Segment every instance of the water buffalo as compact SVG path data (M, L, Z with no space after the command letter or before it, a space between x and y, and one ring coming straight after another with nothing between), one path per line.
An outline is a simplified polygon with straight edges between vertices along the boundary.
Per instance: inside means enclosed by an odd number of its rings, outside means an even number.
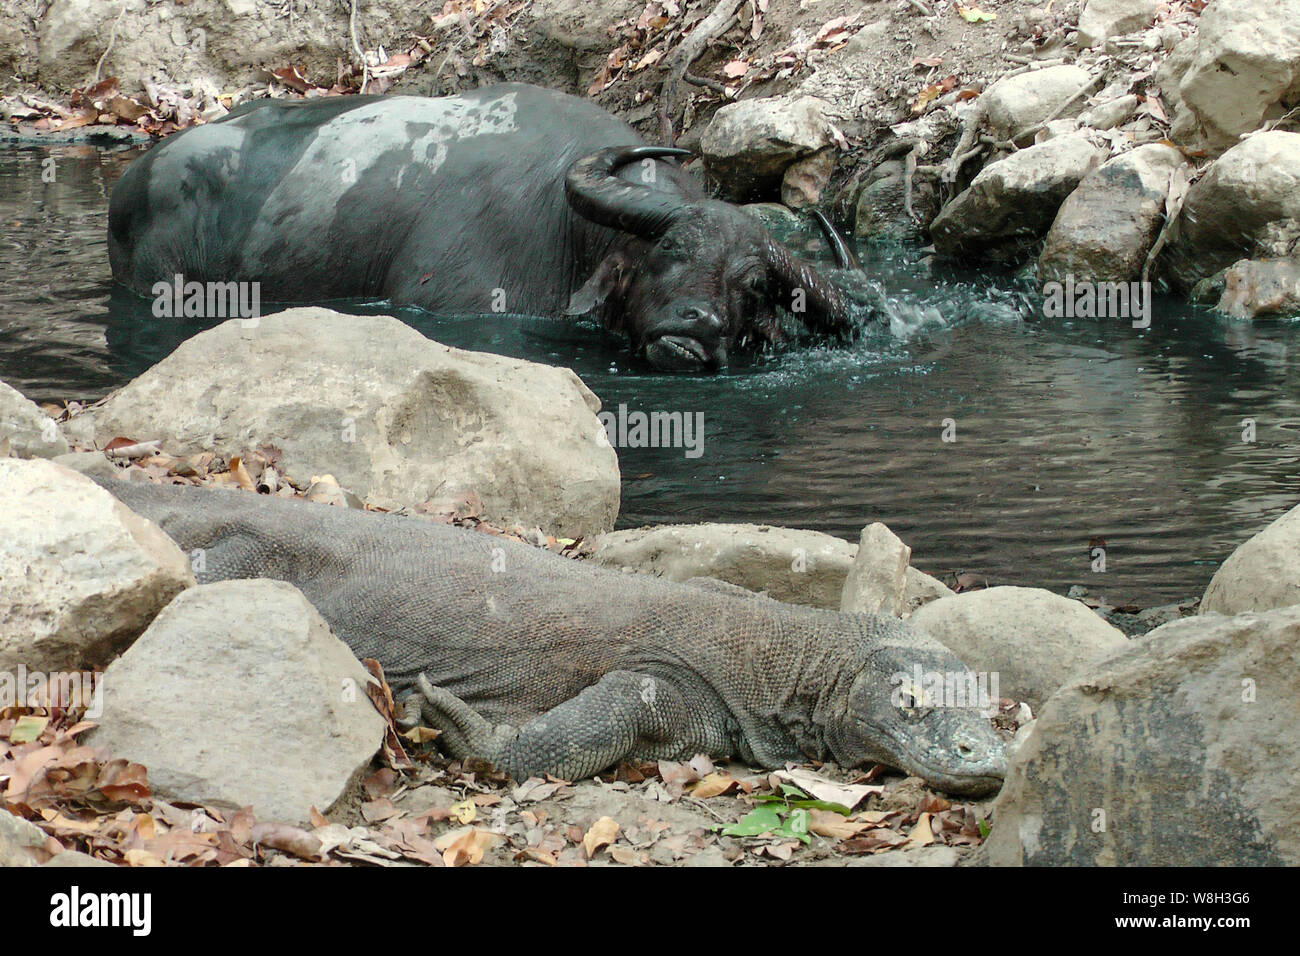
M694 179L675 164L684 151L645 145L632 128L588 101L535 86L507 83L452 97L348 96L290 101L267 98L242 105L220 120L175 134L130 166L111 194L108 249L115 279L141 294L180 275L189 284L259 283L260 298L283 302L369 296L445 314L509 313L591 315L629 335L633 349L659 369L712 370L726 366L729 349L779 335L779 306L796 313L815 332L841 332L850 324L847 303L821 270L797 258L743 210L706 197ZM822 219L837 256L848 252Z

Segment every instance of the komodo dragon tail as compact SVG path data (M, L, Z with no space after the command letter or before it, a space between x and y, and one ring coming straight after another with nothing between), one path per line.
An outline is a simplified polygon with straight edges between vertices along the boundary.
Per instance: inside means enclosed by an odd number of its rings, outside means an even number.
M788 605L726 586L704 586L606 570L509 540L420 518L380 514L232 491L158 485L102 477L99 483L140 515L154 521L190 555L199 582L256 577L279 579L297 586L357 656L378 659L395 690L423 694L423 714L454 756L489 759L518 779L543 772L572 780L599 772L623 759L680 759L702 752L771 767L802 759L833 759L844 767L880 762L914 774L949 792L979 794L998 788L1004 771L1002 743L979 710L926 699L914 673L960 679L969 672L948 650L897 620Z

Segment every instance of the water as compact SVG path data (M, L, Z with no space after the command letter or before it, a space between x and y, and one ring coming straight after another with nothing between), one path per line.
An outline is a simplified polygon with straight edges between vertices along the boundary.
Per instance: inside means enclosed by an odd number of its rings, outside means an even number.
M439 342L573 367L610 409L704 412L704 454L688 459L684 449L622 449L622 527L661 522L748 521L816 529L854 540L865 522L881 520L913 547L913 564L929 572L974 571L994 582L1064 589L1078 583L1116 603L1156 604L1198 595L1219 563L1237 545L1300 499L1300 403L1300 326L1285 322L1240 324L1172 300L1157 300L1150 329L1134 330L1127 321L1042 319L1009 278L929 271L915 249L862 250L863 262L893 300L893 332L880 329L848 347L806 346L754 357L724 376L692 377L655 374L632 363L622 339L590 326L518 317L447 319L401 313L402 318ZM95 399L163 357L198 326L153 319L148 303L111 288L104 235L108 191L135 151L66 147L0 151L0 378L39 400ZM1093 573L1090 539L1105 539L1106 572ZM43 160L54 158L55 183L42 182ZM1256 421L1256 441L1244 443L1242 420ZM955 442L943 442L944 418L955 422Z

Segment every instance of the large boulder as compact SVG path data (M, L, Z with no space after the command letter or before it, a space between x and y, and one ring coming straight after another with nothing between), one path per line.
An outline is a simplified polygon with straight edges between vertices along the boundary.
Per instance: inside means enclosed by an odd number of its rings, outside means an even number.
M22 394L5 383L0 382L0 456L4 455L3 449L7 441L10 454L23 458L51 458L68 453L69 447L56 422Z
M1256 260L1243 258L1222 273L1222 291L1215 308L1236 318L1253 318L1259 315L1300 315L1300 258Z
M292 483L305 489L314 475L332 474L340 485L388 508L477 495L485 519L495 524L537 526L573 538L610 530L617 514L620 490L617 458L596 415L600 402L571 370L448 347L428 339L393 317L345 315L321 308L297 308L250 322L234 319L196 336L71 425L90 432L99 446L117 436L162 440L163 451L184 456L210 449L230 456L268 444L281 450L277 466Z
M795 161L824 149L832 143L822 101L814 97L798 96L746 100L724 106L715 113L701 137L701 153L709 172L729 199L739 201L770 198L776 194L786 170Z
M1212 147L1224 148L1300 103L1300 0L1216 0L1202 12L1197 35L1180 57L1182 68L1177 79L1177 100L1188 111L1176 118L1175 133L1189 139L1194 127Z
M251 805L259 818L306 823L312 807L327 813L369 763L382 741L387 726L365 692L370 675L297 588L282 582L257 579L214 583L190 589L174 600L131 648L104 672L104 714L85 742L146 766L154 792L170 800L239 808Z
M1251 258L1257 251L1266 257L1270 250L1263 247L1275 236L1282 221L1300 219L1300 133L1272 131L1254 134L1219 157L1190 189L1159 261L1163 273L1183 292L1243 258Z
M1157 0L1087 0L1078 20L1077 42L1081 47L1102 45L1107 38L1121 36L1147 28L1153 23L1157 10Z
M905 162L894 159L880 163L865 177L855 205L854 233L857 238L902 241L920 238L920 229L917 223L907 212ZM938 195L930 178L922 177L913 181L912 210L923 221L932 219L937 212Z
M1247 611L1263 611L1300 604L1300 505L1296 505L1238 547L1224 562L1213 576L1201 600L1200 613L1236 614Z
M1086 175L1105 158L1105 154L1081 134L1052 138L985 166L964 192L957 195L931 223L930 230L937 251L946 256L1014 263L1023 258L1050 227L1060 205Z
M67 671L99 668L137 638L174 595L195 583L186 556L157 526L133 513L85 476L44 460L0 459L0 671L13 671L21 665L32 671Z
M707 523L691 525L674 525L618 531L601 536L591 560L601 565L655 574L677 582L708 576L753 591L765 591L773 599L815 607L838 608L845 578L854 560L854 546L839 538L818 532L748 524Z
M1153 142L1109 160L1089 174L1063 203L1046 237L1038 262L1038 276L1045 281L1063 281L1068 274L1076 279L1100 282L1124 282L1139 278L1144 263L1164 221L1164 208L1174 171L1186 163L1177 148Z
M988 123L994 135L1001 139L1022 143L1032 139L1032 129L1055 114L1066 117L1077 116L1086 107L1086 98L1083 92L1092 82L1092 76L1085 70L1075 65L1060 65L1003 78L992 84L981 97Z
M1295 865L1300 863L1300 790L1295 785L1300 772L1300 662L1300 606L1253 614L1188 618L1165 625L1085 668L1049 699L1023 741L1010 752L1008 776L992 812L994 824L982 852L993 865L1117 865L1124 866Z
M1083 604L1042 589L1002 586L954 594L926 604L911 615L910 622L944 644L975 671L999 674L999 691L1002 697L1028 702L1035 710L1078 669L1128 642L1124 635Z

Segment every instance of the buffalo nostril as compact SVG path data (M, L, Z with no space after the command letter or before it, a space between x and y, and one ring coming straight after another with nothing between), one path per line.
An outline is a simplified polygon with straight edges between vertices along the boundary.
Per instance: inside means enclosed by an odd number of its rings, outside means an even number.
M724 326L723 320L713 311L693 306L682 308L680 314L681 318L702 330L721 331Z

